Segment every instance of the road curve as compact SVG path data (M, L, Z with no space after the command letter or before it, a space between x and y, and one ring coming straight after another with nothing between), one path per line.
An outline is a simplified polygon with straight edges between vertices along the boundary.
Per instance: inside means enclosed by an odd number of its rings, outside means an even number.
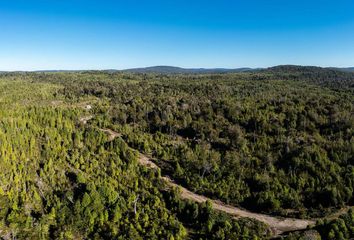
M202 203L207 201L211 201L213 209L224 212L237 218L243 217L248 218L254 219L258 221L262 222L269 226L270 229L274 236L280 235L285 232L289 232L293 231L302 230L315 225L316 221L314 220L299 219L293 218L284 218L272 216L264 214L256 213L241 209L224 203L218 200L214 200L202 195L197 194L176 183L168 176L162 176L161 179L165 181L170 187L178 188L181 193L181 197L184 199L191 200L195 202ZM150 169L160 169L149 157L141 153L138 153L138 163ZM122 135L110 129L98 129L108 135L108 140L111 141Z
M197 194L189 190L182 186L177 184L168 176L162 176L161 178L171 187L178 188L180 191L182 199L192 200L193 202L203 203L207 201L211 202L213 209L224 212L237 218L243 217L248 218L254 219L258 221L262 222L268 225L273 235L276 236L281 234L285 232L297 231L298 230L303 230L316 224L316 220L310 220L291 218L284 218L276 217L264 214L255 213L232 206L224 203L218 200L214 200L202 195ZM139 158L138 160L140 164L152 169L159 169L159 167L154 163L146 156L139 154Z

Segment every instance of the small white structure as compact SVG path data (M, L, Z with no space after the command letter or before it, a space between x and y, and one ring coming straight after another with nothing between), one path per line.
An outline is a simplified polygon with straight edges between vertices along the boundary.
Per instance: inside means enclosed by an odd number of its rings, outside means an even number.
M92 106L90 105L86 105L85 109L87 110L91 110L92 108Z

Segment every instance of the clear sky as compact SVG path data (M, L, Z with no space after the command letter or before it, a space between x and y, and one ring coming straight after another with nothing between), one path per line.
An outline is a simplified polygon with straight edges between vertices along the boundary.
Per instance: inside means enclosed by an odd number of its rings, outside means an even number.
M185 67L264 67L282 64L292 64L326 66L354 66L354 0L236 0L232 1L220 0L215 1L201 0L153 0L147 1L127 0L121 1L93 0L0 0L0 70L88 69L118 69L159 65L171 65Z

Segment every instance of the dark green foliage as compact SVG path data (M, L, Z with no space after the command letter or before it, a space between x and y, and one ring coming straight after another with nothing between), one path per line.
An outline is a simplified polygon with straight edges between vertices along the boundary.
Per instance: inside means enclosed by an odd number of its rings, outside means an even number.
M348 213L341 215L338 219L332 220L320 220L314 229L302 232L298 232L292 233L285 237L280 238L282 239L287 240L293 240L297 239L304 240L308 239L321 240L321 239L326 240L345 240L354 238L354 214L353 209L350 209Z
M101 126L124 127L124 137L133 147L154 155L167 172L194 191L205 194L232 204L263 212L302 216L306 215L315 216L322 215L331 210L353 202L354 150L354 130L352 82L352 74L313 68L289 69L285 67L264 72L221 75L155 75L97 74L93 75L97 80L86 81L85 74L78 75L78 82L65 81L61 93L67 96L86 96L107 97L111 108L97 106L97 111L105 117L96 120ZM334 90L327 88L328 84L323 84L317 79L324 79L333 84L342 83L342 77L346 79L345 86L338 85ZM285 75L297 75L296 79ZM62 82L53 78L53 82ZM49 79L57 76L52 74Z
M178 196L178 192L174 192L175 196L167 194L167 205L172 211L177 213L177 218L187 227L194 230L192 237L195 239L228 240L245 239L263 239L268 237L269 233L265 225L258 222L247 219L236 220L225 214L217 213L212 210L212 206L210 202L207 202L199 205L190 201L181 201Z
M36 96L30 94L21 100L28 102L35 101L34 106L22 106L15 102L1 103L0 136L0 204L0 236L6 239L10 238L23 239L95 239L166 239L171 236L175 239L182 239L186 234L184 227L168 210L159 191L160 182L155 174L150 174L138 166L136 160L136 155L120 138L108 143L105 134L94 128L79 125L78 117L82 110L69 108L65 106L61 107L40 106L44 101ZM29 92L44 90L43 86L33 86L21 82L28 87ZM11 93L17 94L15 86ZM136 213L133 209L136 201Z
M111 73L103 72L2 74L0 78L0 173L0 236L21 239L151 239L256 239L268 236L264 225L248 220L236 220L222 214L213 212L208 204L201 205L183 201L173 192L161 192L165 187L159 179L159 172L149 171L137 164L137 155L130 147L151 155L162 168L163 174L168 174L181 184L196 192L256 211L292 216L321 216L343 206L353 204L354 178L354 109L353 74L313 68L296 69L288 66L251 73L200 75L176 75ZM351 213L333 222L321 223L316 229L324 239L344 239L352 237L353 223ZM124 142L120 137L111 142L99 128L112 128L123 134ZM91 110L84 110L86 105L92 106ZM84 124L82 118L90 119Z
M336 240L353 239L354 237L354 213L352 209L348 212L348 213L341 216L337 219L336 220L320 222L316 227L316 229L321 235L323 239Z

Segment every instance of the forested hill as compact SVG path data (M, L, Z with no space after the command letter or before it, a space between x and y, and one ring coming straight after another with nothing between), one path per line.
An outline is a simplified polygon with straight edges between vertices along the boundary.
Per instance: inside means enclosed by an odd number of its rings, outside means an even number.
M157 66L137 68L133 68L121 70L116 69L94 70L37 70L33 72L42 73L65 73L96 72L100 72L100 71L112 73L124 72L125 73L135 73L146 74L150 73L161 74L217 74L238 73L251 72L255 73L259 72L282 73L309 73L315 74L316 73L330 73L334 74L335 73L339 74L338 72L354 73L354 67L342 68L331 67L325 68L318 67L312 66L288 65L281 65L268 68L251 68L247 67L241 68L184 68L172 66ZM17 73L26 73L26 71L17 71ZM9 72L7 71L0 71L0 74Z
M240 68L184 68L172 66L157 66L141 68L134 68L122 70L123 72L138 73L149 73L172 74L212 74L229 73L252 72L257 72L261 71L268 72L298 73L300 72L305 73L316 73L323 72L321 73L329 72L333 74L335 72L354 72L354 68L333 68L335 67L324 68L312 66L287 65L286 65L281 65L268 68L246 68L248 67ZM115 71L114 69L110 71Z
M275 67L265 68L250 68L246 67L242 68L184 68L172 66L157 66L141 68L133 68L129 69L121 70L121 72L137 73L145 73L145 74L149 73L170 74L218 74L250 72L254 72L254 73L262 71L266 72L270 72L296 73L302 72L303 73L316 73L323 72L321 73L330 72L333 74L335 72L345 72L352 73L354 72L354 68L332 68L334 67L324 68L312 66L285 65L280 65ZM113 72L117 72L117 70L107 70Z
M173 74L195 74L226 73L231 73L242 72L253 71L256 69L248 68L238 68L234 69L222 68L184 68L169 66L153 66L155 67L137 68L123 70L124 72L139 73L152 73Z
M189 191L232 206L250 211L279 217L313 219L324 218L311 230L283 237L289 239L306 239L309 234L317 239L354 239L354 211L342 212L354 205L354 110L353 75L332 70L283 66L256 72L217 74L136 74L125 72L90 71L66 73L0 73L0 239L178 239L229 240L268 239L273 232L269 227L253 219L235 219L212 209L210 201L201 204L183 199L178 189L169 189L160 176L168 176ZM148 169L139 164L138 152L148 156L162 171ZM106 135L108 129L120 134L114 140Z
M285 80L300 80L305 81L327 87L334 88L343 88L350 89L354 88L354 72L347 71L343 71L339 69L329 68L325 68L310 66L283 65L282 65L261 70L261 73L265 74L269 74L268 78L275 78Z
M354 67L350 67L346 68L332 68L332 69L348 72L354 72Z

